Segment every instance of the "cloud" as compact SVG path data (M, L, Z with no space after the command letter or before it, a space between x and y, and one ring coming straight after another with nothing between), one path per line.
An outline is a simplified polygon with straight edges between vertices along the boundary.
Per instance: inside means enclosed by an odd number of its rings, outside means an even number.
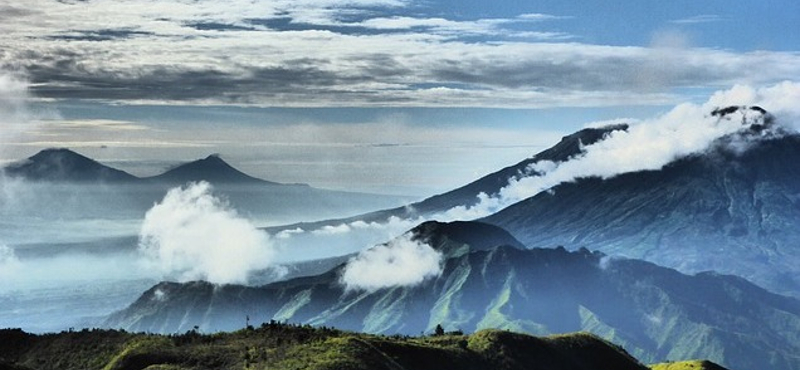
M407 233L385 244L379 245L363 251L349 260L343 271L340 280L347 290L361 290L370 292L385 288L414 286L420 284L428 279L439 276L442 271L442 253L435 250L426 243L414 239Z
M211 186L208 182L191 183L184 187L171 189L162 201L153 206L146 214L141 228L139 247L147 266L159 272L165 277L186 281L203 279L216 284L246 283L250 272L272 267L276 251L268 234L255 228L251 223L237 215L226 203L213 195Z
M0 65L26 70L34 84L32 89L38 96L47 98L98 99L140 104L229 104L302 107L321 106L430 106L536 108L545 107L673 104L677 99L674 90L728 86L737 83L770 83L800 74L800 56L790 52L738 52L687 47L669 54L654 47L603 46L572 42L571 35L547 27L565 17L543 14L524 14L503 18L452 19L443 15L424 16L408 1L250 1L240 0L188 2L173 0L92 1L69 3L33 0L33 12L24 12L0 25L7 38L0 40ZM11 43L2 40L27 40Z
M747 130L750 124L762 122L767 118L752 110L741 110L732 117L718 117L710 114L715 108L731 106L760 106L771 112L782 127L797 130L800 107L795 103L800 96L800 83L785 82L773 86L762 88L738 85L728 90L715 92L705 104L685 103L660 116L633 124L627 131L613 131L606 139L584 147L584 153L565 162L555 163L549 161L534 163L529 170L530 175L513 179L495 195L478 194L479 203L472 207L460 206L447 211L442 216L451 219L471 219L485 216L565 182L587 177L610 178L624 173L647 170L657 170L677 159L706 151L720 138ZM732 141L736 145L748 144L754 138Z
M671 20L668 22L675 24L691 24L710 23L724 21L727 19L719 15L711 14L702 14L704 15L699 15L683 18Z

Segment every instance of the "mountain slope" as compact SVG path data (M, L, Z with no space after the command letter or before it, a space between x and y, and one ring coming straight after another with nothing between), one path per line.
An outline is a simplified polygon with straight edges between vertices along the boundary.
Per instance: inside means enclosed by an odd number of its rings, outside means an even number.
M67 149L46 149L25 160L8 166L3 170L7 176L33 181L62 182L105 182L112 183L135 182L138 178L125 172L101 164L96 161Z
M537 337L498 331L483 331L470 336L448 335L429 337L385 337L344 332L334 329L291 326L273 322L262 326L225 334L202 335L193 330L182 335L158 336L111 331L66 332L54 335L36 336L17 330L0 330L0 369L120 370L161 369L291 369L438 370L442 369L477 370L495 369L500 370L598 370L612 368L618 370L646 370L648 369L615 345L591 335L580 333L554 337Z
M528 246L543 246L563 245L570 249L585 247L611 254L644 259L691 273L710 270L743 276L776 291L800 297L800 228L800 136L795 135L759 142L741 154L720 146L706 153L678 160L660 170L629 173L605 180L589 178L559 185L550 191L539 194L488 217L484 221L506 228Z
M638 260L617 260L585 250L570 253L564 249L520 249L502 229L479 225L484 231L480 233L464 233L471 223L451 225L427 223L413 230L415 238L428 241L446 256L441 275L417 286L384 288L376 291L347 291L339 282L342 266L320 275L270 284L261 287L217 286L206 283L160 283L146 292L128 308L109 317L106 326L167 333L185 331L198 324L203 330L231 330L241 327L243 318L248 316L256 323L274 320L333 326L351 330L391 334L415 334L432 331L439 323L447 330L459 329L471 332L487 328L508 329L536 334L560 333L584 330L621 344L636 357L649 362L706 358L738 370L763 368L780 369L798 369L800 362L794 354L800 352L800 301L770 293L740 278L707 273L690 276Z
M524 173L529 173L529 166L541 160L564 161L581 153L582 147L600 141L613 131L626 130L628 126L623 124L609 126L601 128L588 128L563 137L556 145L516 164L497 171L456 189L401 207L378 211L347 218L334 219L317 222L306 222L272 228L268 230L275 232L299 227L306 230L311 230L330 225L336 225L355 221L378 222L384 222L392 216L414 219L422 215L430 215L446 211L456 206L471 206L478 202L478 194L483 193L491 195L497 193L508 184L509 179L517 177Z

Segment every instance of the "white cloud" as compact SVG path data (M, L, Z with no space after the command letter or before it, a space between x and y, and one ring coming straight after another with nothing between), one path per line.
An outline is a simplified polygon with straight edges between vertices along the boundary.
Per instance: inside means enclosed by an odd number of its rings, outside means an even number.
M185 281L202 279L216 284L239 283L246 283L250 272L272 267L275 256L274 246L268 234L258 229L245 219L240 217L221 200L213 195L211 186L206 182L191 183L185 187L171 189L160 203L153 206L147 213L141 228L139 248L144 257L147 266L161 273L166 277Z
M340 278L340 282L349 290L375 291L383 288L413 286L440 275L442 271L442 254L432 248L427 244L418 240L413 240L410 235L405 234L384 245L378 245L363 251L348 261Z
M743 53L689 47L681 38L663 34L653 47L623 47L540 41L562 41L570 36L545 28L541 21L564 18L545 14L523 14L516 17L466 20L420 16L396 16L397 12L375 10L409 7L410 1L253 1L237 0L192 2L137 0L117 1L97 0L69 3L33 0L0 25L0 65L29 70L39 82L34 89L40 96L107 99L137 103L232 104L274 106L433 106L537 108L544 107L672 104L676 101L675 89L728 86L737 83L771 83L800 74L800 56L790 52L761 52ZM293 27L270 25L275 19L289 20ZM665 52L663 45L682 46ZM477 35L481 41L463 41ZM204 29L195 24L213 25Z
M691 24L708 23L719 22L727 19L719 15L711 14L702 14L704 15L699 15L683 18L671 20L670 23L679 24Z
M606 139L585 147L582 155L561 163L537 163L532 176L510 179L509 183L496 196L478 195L479 203L472 207L456 207L444 213L447 218L471 219L485 216L565 182L570 182L583 177L595 177L608 178L625 173L646 170L657 170L677 159L708 150L717 139L746 130L749 124L759 122L764 119L759 112L745 110L732 117L717 117L710 114L718 107L756 105L768 110L783 127L798 129L797 119L800 115L800 107L795 103L800 96L800 83L785 82L761 89L740 85L714 94L702 105L686 103L677 106L667 113L658 117L633 124L627 131L613 131Z

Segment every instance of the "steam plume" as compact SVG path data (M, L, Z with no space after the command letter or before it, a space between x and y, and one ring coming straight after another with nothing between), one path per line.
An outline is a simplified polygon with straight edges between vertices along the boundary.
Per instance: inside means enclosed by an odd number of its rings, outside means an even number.
M625 173L646 170L657 170L677 159L708 150L714 142L723 137L741 132L753 124L765 119L760 112L753 110L741 110L736 117L721 117L710 114L714 109L730 106L759 106L768 109L786 129L798 129L795 125L800 114L800 83L785 82L768 88L757 89L746 86L736 86L729 90L717 92L705 103L700 105L687 103L679 105L664 115L634 124L626 131L613 131L606 139L585 147L583 154L564 162L557 163L545 161L535 163L529 169L530 176L510 179L508 184L495 195L478 194L479 203L472 207L459 206L449 210L442 215L444 219L472 219L485 216L565 182L570 182L583 177L595 177L608 178ZM750 142L735 141L738 146Z
M340 280L347 290L361 290L371 292L383 288L403 286L415 286L429 279L440 275L442 271L442 254L425 243L418 240L413 240L409 234L405 234L384 245L378 245L363 251L348 261Z
M171 189L164 198L147 212L141 229L139 247L149 265L159 271L166 277L185 281L202 279L216 284L246 283L250 272L271 267L275 252L270 236L259 230L248 221L241 217L224 202L213 195L211 186L208 182L191 183L184 187Z

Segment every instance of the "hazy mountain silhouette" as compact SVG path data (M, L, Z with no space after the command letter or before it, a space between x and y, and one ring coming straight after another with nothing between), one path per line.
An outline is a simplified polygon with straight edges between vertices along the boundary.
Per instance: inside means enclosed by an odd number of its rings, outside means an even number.
M264 180L250 176L238 170L227 163L219 155L215 154L202 159L180 165L173 168L159 175L148 178L150 181L180 184L184 184L188 182L207 181L213 184L233 183L244 184L281 185L278 183Z
M356 214L406 203L408 197L318 189L304 184L283 184L260 179L246 174L233 167L217 155L179 165L157 176L141 178L110 167L68 149L45 149L30 158L7 166L3 170L6 177L26 181L25 186L14 190L25 190L15 193L15 208L0 210L7 213L12 211L16 215L32 215L37 217L74 218L139 218L156 202L161 200L168 189L185 185L190 182L207 181L213 185L215 194L223 196L235 208L248 216L265 218L269 216L270 222L290 222L302 219L323 219L346 214Z
M4 171L7 176L33 181L60 182L103 182L112 183L135 182L138 178L123 171L106 166L96 161L68 149L61 148L59 149L45 149L23 161L15 163L5 167Z

